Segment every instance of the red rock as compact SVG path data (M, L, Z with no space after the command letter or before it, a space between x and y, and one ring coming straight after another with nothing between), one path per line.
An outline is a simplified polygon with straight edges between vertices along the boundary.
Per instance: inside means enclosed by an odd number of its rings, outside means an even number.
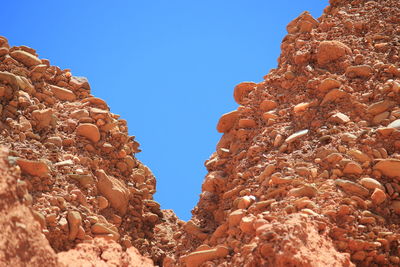
M154 266L152 260L146 257L142 256L136 248L130 247L125 251L123 251L122 247L114 242L107 241L101 238L97 238L90 242L77 245L76 248L62 252L57 254L58 261L66 266L115 266L138 267L150 267Z
M239 225L240 222L242 218L245 214L245 211L241 209L239 209L234 211L229 214L229 219L228 219L230 228L231 227L234 226Z
M325 78L318 87L318 90L322 92L324 92L328 91L332 89L339 88L341 86L341 82L331 78Z
M217 131L221 133L224 133L229 131L234 125L234 124L238 118L239 114L239 112L235 110L236 111L232 111L221 116L221 117L217 125Z
M241 105L244 104L243 100L249 92L250 92L256 88L256 83L252 82L245 82L238 84L234 89L234 98L237 103Z
M317 58L318 64L323 65L339 59L343 57L347 54L351 54L351 49L346 45L339 41L323 41L319 44L317 52Z
M112 207L117 210L120 214L124 215L127 211L130 194L129 190L128 190L123 182L107 175L103 170L95 171L98 179L97 186L99 191L109 202Z
M361 166L357 163L353 161L352 161L348 163L347 163L344 169L343 168L343 173L346 174L353 174L358 175L363 173L363 170Z
M72 76L69 82L69 83L75 91L76 90L81 89L90 90L90 86L88 81L86 77L82 77Z
M240 119L238 122L238 126L241 128L253 128L257 126L257 123L252 119Z
M362 178L359 182L360 184L369 189L371 189L373 190L377 188L383 190L384 190L384 188L382 184L376 180L372 178Z
M312 17L309 12L305 11L298 17L289 23L286 28L289 34L300 32L301 33L311 32L311 30L317 26L318 26L319 22Z
M370 157L364 153L360 151L355 149L352 149L348 151L347 154L351 156L358 161L362 163L371 161Z
M40 59L39 59L35 56L25 51L20 50L16 50L10 53L11 57L24 64L25 66L30 67L38 65L42 63Z
M367 108L367 112L371 114L376 115L385 111L394 106L396 103L392 101L388 100L382 100L384 101L377 102L371 105Z
M52 85L50 86L51 90L56 98L60 100L67 101L74 101L76 98L75 94L72 91L65 88L60 87Z
M82 123L81 125L80 123L76 129L76 134L84 137L95 143L97 143L100 139L100 133L98 128L96 125L88 123Z
M35 127L39 130L50 127L55 125L56 121L56 118L53 113L54 113L52 109L46 109L42 110L36 110L32 112L32 116L35 121Z
M253 226L255 219L255 217L253 216L246 216L241 219L240 226L241 231L243 231L245 233L252 233L254 230L254 226Z
M0 50L0 57L2 57L8 54L9 53L9 49L5 47L1 47Z
M104 100L96 97L89 97L81 100L82 103L89 103L99 108L106 109L104 110L109 110L108 106Z
M7 38L3 36L0 36L0 47L4 47L8 48L11 46L9 46Z
M318 192L318 191L314 186L308 185L307 185L300 186L302 187L292 189L288 192L288 196L301 197L308 197L310 198L315 197Z
M387 176L390 178L400 177L400 160L396 159L392 159L388 158L390 159L384 159L380 160L377 164L375 164L373 168L376 170L380 171L383 175Z
M29 174L29 175L43 177L49 175L50 170L47 164L43 161L36 161L28 160L20 158L17 158L16 162L21 169L22 173Z
M74 240L77 236L79 228L82 222L82 219L80 213L76 211L69 211L67 215L67 218L69 226L69 238L70 240Z
M296 104L298 105L294 106L293 111L295 113L299 113L304 111L308 109L310 105L310 103L299 103L301 104Z
M7 153L2 147L0 150L0 194L1 198L0 213L0 225L2 229L0 243L0 263L4 266L12 265L19 266L59 266L56 255L41 231L41 227L34 217L36 212L32 212L30 207L23 203L19 198L22 189L20 185L17 181L18 174L15 170L8 167L7 160ZM43 227L45 224L44 217L43 219Z
M368 78L372 76L373 74L373 70L370 66L366 65L359 65L357 66L351 66L347 67L346 72L346 76L348 76L350 78L360 77L363 78Z
M329 120L330 121L342 124L346 123L350 121L350 118L346 115L342 113L339 112L335 114L330 117Z
M105 197L99 196L98 198L97 196L98 206L99 210L102 210L108 207L109 202L108 201Z
M128 135L127 122L111 112L104 100L91 96L87 80L72 76L70 69L62 70L46 60L28 68L7 54L18 50L36 56L35 50L24 46L9 48L7 40L0 37L0 95L2 102L0 108L0 142L10 148L12 157L7 160L12 176L4 186L0 181L0 203L5 218L0 224L4 229L4 238L0 238L0 262L5 265L28 266L52 266L57 264L54 251L39 240L48 242L55 251L65 251L58 254L59 265L74 266L138 266L152 263L139 255L129 253L134 245L154 260L154 265L169 267L185 265L224 266L344 266L397 265L399 261L396 241L400 232L395 222L399 212L396 162L400 145L396 121L400 116L398 103L400 69L397 65L399 57L394 46L397 35L396 22L400 1L355 1L331 0L331 5L317 21L305 12L288 25L289 34L284 38L278 64L260 83L241 84L235 88L234 97L242 105L233 117L221 119L224 134L206 165L208 171L197 206L193 210L192 219L185 223L154 201L155 179L151 171L133 156L139 151L137 142ZM43 159L51 163L51 177L20 175L15 160L16 156L29 159ZM75 127L87 123L101 131L93 143L80 137ZM32 208L34 216L15 217L11 206L19 209ZM69 91L61 90L61 102L50 89L52 85ZM214 257L220 245L226 248L222 256ZM92 174L102 168L106 177ZM144 260L135 262L131 256ZM298 131L308 129L306 135ZM1 192L9 192L10 199ZM175 168L180 168L178 159Z
M107 240L112 240L117 241L120 237L119 233L110 228L113 228L109 226L102 223L96 223L91 226L91 232L97 237L105 238Z
M386 200L386 196L385 192L381 189L377 188L376 187L371 197L372 200L375 205L379 205L385 201Z
M335 101L338 99L340 99L348 96L349 95L345 92L339 89L333 89L327 93L324 98L320 105L322 106L326 104L327 103Z
M278 104L275 101L267 99L263 101L262 101L260 105L260 109L264 111L268 111L272 110L276 108Z
M8 72L0 71L0 80L3 81L7 82L11 86L16 89L17 89L19 85L17 80L16 75L13 74Z
M223 172L217 171L213 172L209 172L211 173L207 174L202 185L202 191L206 191L213 192L217 191L222 190L223 187L226 181L226 180L223 175Z
M262 115L264 119L268 121L270 119L277 119L280 117L274 113L276 112L270 111L268 112L263 113L263 115Z
M229 249L225 246L218 246L215 248L206 250L198 251L191 253L186 256L183 257L184 262L185 262L187 267L197 267L201 265L204 262L215 259L226 257L229 253Z
M393 200L390 206L394 211L397 215L400 215L400 201L396 200L394 202Z
M368 189L367 189L361 185L355 183L351 181L339 179L338 178L335 182L338 186L342 188L345 192L351 195L356 194L354 195L364 196L364 197L369 195L369 193Z

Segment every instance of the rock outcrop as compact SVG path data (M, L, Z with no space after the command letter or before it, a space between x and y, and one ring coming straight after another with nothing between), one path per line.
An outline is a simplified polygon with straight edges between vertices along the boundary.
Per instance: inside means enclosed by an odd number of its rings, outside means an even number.
M399 47L400 1L359 1L333 0L320 19L314 19L307 11L287 25L288 35L283 39L278 68L274 69L258 84L246 82L234 87L234 98L240 107L222 116L216 129L223 134L215 152L205 164L209 172L204 179L200 201L193 211L194 216L183 228L182 234L177 237L178 246L174 256L166 260L163 266L398 266L400 262L398 246L400 237L398 224L400 217L399 179L400 175L399 89L400 82ZM216 253L223 248L225 253Z
M62 70L39 58L34 49L25 46L10 47L6 39L0 37L0 190L0 222L3 227L0 255L0 264L59 266L213 266L400 266L400 184L400 2L395 0L331 0L323 15L316 20L306 11L287 25L288 35L283 39L278 67L265 76L261 83L245 82L235 86L233 96L240 107L223 115L217 125L217 131L223 133L214 153L205 163L208 173L204 180L199 202L193 211L193 218L187 222L180 221L171 210L162 210L152 197L156 189L155 179L150 170L135 158L139 145L127 130L127 122L112 112L104 101L91 95L89 82L85 78L72 76L70 70Z
M90 95L90 86L86 78L73 76L69 70L62 70L55 66L51 66L48 60L39 58L34 49L25 46L9 47L7 40L1 36L0 77L0 145L9 151L8 159L20 170L20 176L15 176L25 187L28 201L25 209L32 211L41 228L37 230L38 236L45 235L50 245L43 245L43 250L47 248L56 252L64 252L62 259L67 255L77 255L78 252L65 253L79 244L90 243L93 239L101 238L119 243L118 250L136 247L143 254L153 259L156 264L161 263L166 251L171 250L171 244L161 244L154 240L154 226L164 220L160 205L153 200L155 189L155 178L149 169L135 158L135 153L140 151L134 136L128 136L127 122L111 112L105 101ZM2 255L0 262L10 263L14 262L11 256ZM111 251L115 250L116 244L103 247L112 247ZM53 251L52 259L55 264L56 257Z

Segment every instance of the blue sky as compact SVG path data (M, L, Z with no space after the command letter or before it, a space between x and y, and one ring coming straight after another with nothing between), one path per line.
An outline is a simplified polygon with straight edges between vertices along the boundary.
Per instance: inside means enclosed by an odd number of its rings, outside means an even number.
M49 58L52 65L72 70L73 75L88 77L94 95L107 101L112 111L127 120L130 134L135 135L143 151L136 156L151 168L157 179L157 192L155 198L164 209L173 209L181 219L188 220L191 216L190 212L197 202L205 172L204 162L214 151L220 136L215 129L218 119L222 114L237 108L232 96L234 86L243 81L262 82L262 77L277 65L281 41L286 34L286 25L303 11L308 10L317 19L328 4L328 0L306 0L302 1L284 0L277 1L259 0L189 0L107 1L52 1L48 0L38 1L3 1L2 8L0 35L6 36L12 46L26 45L36 49L41 58Z

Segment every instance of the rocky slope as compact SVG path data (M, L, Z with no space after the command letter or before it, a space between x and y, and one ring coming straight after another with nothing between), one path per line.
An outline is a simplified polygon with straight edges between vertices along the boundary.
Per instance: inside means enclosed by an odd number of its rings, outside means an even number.
M223 135L217 146L216 151L205 164L209 172L202 185L202 193L192 219L186 224L174 258L169 258L167 266L172 266L176 263L189 266L198 266L207 261L207 266L292 266L399 266L400 178L400 46L400 1L345 1L332 1L318 21L305 12L287 25L288 35L283 39L278 67L270 72L262 83L245 82L234 87L234 98L240 106L234 111L224 114L219 121L217 128Z
M171 250L172 244L154 242L154 226L162 221L172 221L177 228L178 219L166 211L164 216L159 204L152 199L155 189L155 178L149 169L135 158L134 154L140 151L134 137L128 135L127 122L111 112L104 100L91 96L89 83L85 78L72 76L70 70L62 70L55 66L51 66L47 59L39 59L34 49L24 46L10 48L6 39L2 37L0 41L0 94L1 100L0 145L9 150L7 157L8 161L19 167L18 185L26 191L23 197L25 204L31 208L34 217L55 252L66 251L81 243L89 243L96 237L117 241L124 249L134 246L157 263L161 261L165 251Z
M134 137L128 135L127 122L112 113L104 101L91 95L89 83L85 78L72 76L71 72L51 65L47 59L39 59L34 49L23 46L10 48L5 38L0 38L0 94L1 98L0 141L2 148L0 171L4 174L0 183L0 213L4 215L0 222L5 230L3 240L14 240L1 243L0 262L8 264L83 266L87 265L108 266L262 266L400 266L399 238L400 204L400 62L400 2L393 0L331 0L322 17L316 20L307 11L287 25L288 34L283 40L277 68L270 71L261 83L245 82L234 87L234 98L239 105L238 109L223 115L216 128L223 134L215 152L205 164L208 172L203 183L199 202L193 211L193 218L185 223L176 218L172 211L162 211L152 197L155 191L155 179L150 170L134 157L140 151ZM147 258L140 256L135 248Z

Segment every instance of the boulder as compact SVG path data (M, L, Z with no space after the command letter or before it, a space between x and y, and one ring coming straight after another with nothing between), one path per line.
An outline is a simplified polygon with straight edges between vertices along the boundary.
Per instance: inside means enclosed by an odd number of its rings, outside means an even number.
M224 133L229 131L234 125L237 119L238 119L239 113L237 110L227 113L223 114L219 120L218 124L217 125L217 131L221 133Z
M319 44L317 52L317 60L319 65L326 65L326 64L344 57L347 54L351 54L351 49L346 45L339 41L323 41Z
M368 78L372 76L373 72L373 70L371 66L367 65L358 65L356 66L350 66L346 68L346 72L345 73L347 77L352 78Z
M76 90L81 89L90 90L90 86L87 78L85 77L72 76L70 79L69 83L75 91Z
M302 33L311 32L311 30L319 25L318 21L314 19L308 11L305 11L296 18L289 23L286 28L289 34L297 33L298 32Z
M245 82L238 84L234 89L234 98L237 103L241 105L244 104L243 100L248 94L250 92L256 88L257 84L253 82Z
M107 175L104 170L99 170L95 172L98 179L97 186L99 191L109 202L111 207L118 211L119 213L123 215L126 213L130 196L130 192L127 188L123 182L113 177Z
M371 198L373 202L375 205L379 205L385 201L387 197L386 196L385 192L381 189L379 188L375 188L374 192L372 193Z
M3 81L7 82L13 89L17 90L19 86L18 83L16 76L17 78L17 76L12 73L3 71L0 71L0 80Z
M347 194L352 195L354 194L360 196L365 197L369 195L369 193L368 189L361 185L353 182L351 181L341 179L337 179L335 182L335 184L339 186L342 190L346 192Z
M267 99L261 102L260 107L261 110L266 112L271 110L275 109L278 105L275 101Z
M80 123L76 129L76 134L84 137L95 143L97 143L100 139L100 133L98 128L96 125L89 123L82 123L81 125Z
M36 129L40 130L48 127L52 127L55 126L56 122L56 118L52 109L45 109L43 110L36 110L32 112L32 117L35 122L34 126L35 124Z
M229 226L232 227L238 225L240 225L239 224L241 220L244 216L245 215L245 211L243 209L239 209L230 213L228 217Z
M383 190L385 190L383 185L378 181L372 178L366 177L368 178L362 178L359 182L360 184L366 188L373 190L375 190L377 188Z
M225 257L229 254L229 250L226 246L220 245L212 249L210 249L198 251L193 252L183 257L183 261L185 262L187 267L199 267L202 263L216 259Z
M10 55L11 57L25 65L27 67L32 67L38 65L42 63L40 59L33 55L25 51L21 50L16 50L10 53Z
M50 85L51 90L56 98L63 101L72 101L76 100L76 95L70 90L58 86Z
M79 228L82 222L82 219L80 213L76 211L69 211L67 214L67 219L69 227L69 237L68 235L69 240L74 240L77 236Z
M46 162L42 161L39 161L29 160L21 158L17 158L16 162L20 168L22 173L29 174L29 175L43 177L48 176L50 170Z
M382 174L390 178L394 178L396 177L400 178L400 160L396 159L388 158L389 159L384 159L380 160L377 164L375 164L373 168L376 170L380 171Z
M361 166L357 163L353 161L349 161L351 162L347 163L343 170L344 175L345 174L348 174L359 175L363 173L363 170Z
M318 87L318 90L322 92L325 92L335 88L339 88L341 86L341 82L335 79L329 78L327 78L323 80Z
M388 100L384 100L372 104L366 109L367 113L374 115L376 115L386 111L387 110L396 105L396 102ZM390 128L389 125L388 127Z
M255 128L257 125L256 121L252 119L247 118L245 119L240 119L238 122L238 126L241 128Z
M320 105L322 106L327 103L335 101L338 99L343 98L348 96L349 94L339 89L333 89L330 91L325 95L323 100Z

